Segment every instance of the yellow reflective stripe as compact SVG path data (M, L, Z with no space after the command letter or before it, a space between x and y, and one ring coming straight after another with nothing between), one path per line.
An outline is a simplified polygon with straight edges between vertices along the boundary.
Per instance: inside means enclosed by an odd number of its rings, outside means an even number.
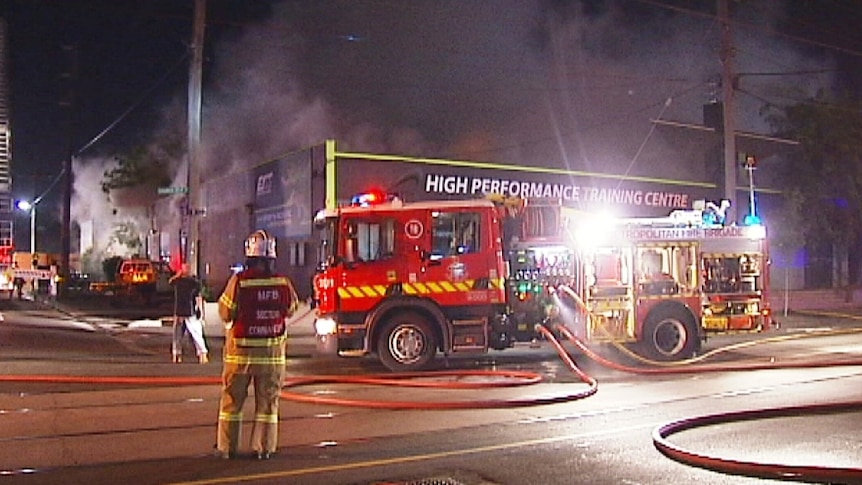
M224 363L231 364L246 365L244 364L263 365L282 365L286 364L286 359L284 356L278 357L259 357L240 355L226 355L223 360Z
M385 296L387 289L386 285L374 285L370 286L354 286L338 288L337 291L341 298L355 298L370 297Z
M381 285L377 285L373 286L364 286L360 288L364 295L371 297L377 296L381 296L385 295L386 287Z
M219 303L223 304L223 305L232 310L236 309L236 303L230 296L225 293L221 295L219 299Z
M277 346L284 342L286 338L285 336L278 336L280 337L264 338L235 338L236 346L247 347L268 347Z
M260 278L242 279L239 283L240 287L247 287L270 286L287 286L288 282L287 278L283 277L271 277L269 278Z
M261 423L278 424L279 419L277 414L266 414L260 413L262 414L256 414L254 420L257 422Z
M475 282L473 279L455 282L446 280L425 282L402 283L402 289L405 294L410 295L423 295L443 293L452 293L473 291ZM362 298L372 298L385 296L387 291L387 286L383 285L367 285L363 286L351 286L341 287L337 289L338 296L343 299ZM488 285L489 289L499 289L505 286L503 278L490 278Z
M454 292L458 291L456 287L449 282L448 281L444 281L440 283L441 288L445 291L448 292Z
M242 421L242 413L237 413L219 412L219 420L224 421L230 421L235 422Z
M442 292L442 288L435 282L428 282L427 284L432 293L440 293Z

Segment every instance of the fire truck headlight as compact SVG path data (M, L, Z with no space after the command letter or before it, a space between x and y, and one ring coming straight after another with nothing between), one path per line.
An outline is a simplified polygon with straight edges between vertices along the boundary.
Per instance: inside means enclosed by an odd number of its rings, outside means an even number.
M590 216L584 217L578 221L571 235L574 240L575 244L582 248L591 248L606 243L607 239L615 233L614 228L616 220L611 214L595 214Z
M320 336L327 335L334 335L336 332L336 323L334 319L328 318L317 318L314 323L316 335Z

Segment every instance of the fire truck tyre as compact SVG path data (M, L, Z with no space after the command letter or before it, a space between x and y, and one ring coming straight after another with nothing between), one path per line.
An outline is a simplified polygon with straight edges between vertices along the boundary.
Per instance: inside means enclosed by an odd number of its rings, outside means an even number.
M391 317L382 328L377 340L377 353L380 360L388 369L398 372L406 372L420 370L429 365L435 356L437 346L436 337L430 324L420 314L408 312Z
M642 341L645 353L654 360L663 361L681 360L692 357L699 349L699 339L692 317L683 310L667 309L661 309L649 315L644 326L644 335Z

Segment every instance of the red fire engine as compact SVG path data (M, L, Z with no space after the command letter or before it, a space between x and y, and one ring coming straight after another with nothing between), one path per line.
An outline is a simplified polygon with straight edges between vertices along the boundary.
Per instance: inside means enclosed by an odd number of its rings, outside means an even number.
M682 358L694 354L706 332L758 330L770 319L765 297L767 260L765 238L752 239L754 229L739 227L657 227L656 221L616 225L614 244L596 245L600 232L592 232L591 245L579 244L573 219L564 219L559 202L475 200L404 203L397 199L378 203L379 195L356 198L354 205L321 211L314 222L323 230L320 268L313 281L318 315L315 324L319 340L341 356L359 356L374 353L388 369L406 371L426 367L437 353L484 352L537 338L534 325L555 320L580 330L587 339L641 342L652 357L665 360ZM650 281L640 278L639 269L649 270Z
M392 370L413 370L425 367L438 352L482 352L509 347L516 341L535 338L534 324L542 321L544 310L539 302L539 281L566 283L576 275L570 251L559 245L559 209L540 205L514 206L481 200L404 203L397 199L377 204L371 202L380 196L357 197L353 206L321 211L315 222L324 231L321 266L314 279L318 335L332 340L338 354L357 356L375 352L382 363ZM543 259L545 267L539 268L531 245L548 248L556 256ZM518 274L520 280L511 277L509 273ZM507 259L516 260L511 268Z
M758 224L746 226L725 226L708 211L697 209L690 211L677 211L667 218L618 220L593 218L598 225L588 223L583 216L569 219L568 224L575 233L579 274L576 283L567 294L581 311L582 335L589 341L612 340L637 344L643 354L657 360L676 360L692 356L699 350L701 341L711 334L761 331L773 323L767 297L769 260L765 228Z

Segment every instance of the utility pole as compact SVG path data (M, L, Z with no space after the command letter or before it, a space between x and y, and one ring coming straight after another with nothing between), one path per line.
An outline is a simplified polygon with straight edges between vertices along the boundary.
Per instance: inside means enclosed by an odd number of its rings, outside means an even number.
M721 34L720 58L722 66L721 80L723 103L723 126L724 196L731 204L726 215L726 220L730 223L737 223L736 165L737 161L736 148L734 114L735 110L734 101L735 76L733 65L733 59L735 55L731 27L728 0L718 0L717 8Z
M67 97L62 104L67 104L67 146L66 157L63 163L64 188L62 210L61 245L61 258L59 272L61 283L58 288L60 297L65 297L67 288L71 273L70 266L71 238L71 197L73 185L73 165L76 116L76 103L78 72L78 47L74 45L64 45L63 50L68 54L68 72L64 73L68 81L68 92Z
M188 154L186 219L188 223L186 258L191 273L199 277L200 255L199 220L201 208L199 151L201 128L201 99L202 71L206 8L206 0L195 0L192 48L192 60L190 65L188 93Z

